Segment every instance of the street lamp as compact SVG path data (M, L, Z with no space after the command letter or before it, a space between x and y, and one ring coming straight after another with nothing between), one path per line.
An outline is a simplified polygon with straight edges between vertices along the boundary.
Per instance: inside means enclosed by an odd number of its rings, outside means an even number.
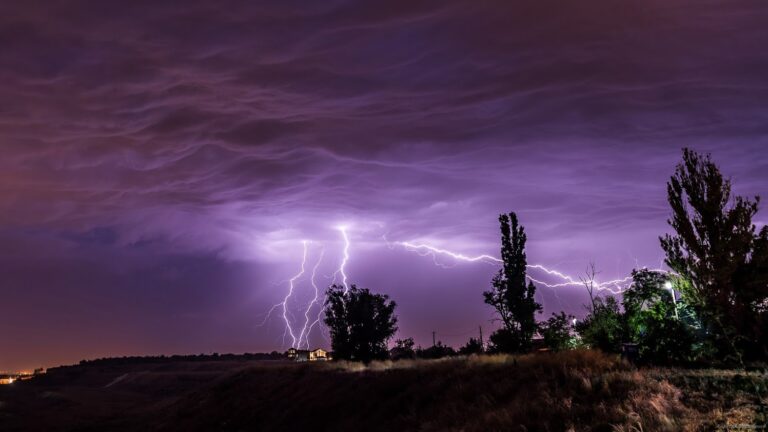
M676 305L676 298L672 283L669 280L664 283L664 288L666 288L670 292L673 302L675 314L676 319L680 320L679 319L678 313Z

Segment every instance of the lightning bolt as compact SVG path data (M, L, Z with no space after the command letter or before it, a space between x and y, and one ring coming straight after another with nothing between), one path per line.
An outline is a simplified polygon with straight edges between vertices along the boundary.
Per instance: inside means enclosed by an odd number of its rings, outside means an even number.
M484 262L492 264L499 264L503 262L502 260L493 256L485 254L471 256L426 244L422 243L404 242L396 242L395 244L416 252L423 256L432 256L436 264L440 265L437 261L437 255L441 255L448 256L458 261L473 262ZM528 275L525 276L533 282L553 289L557 288L573 286L583 286L583 282L563 273L559 271L550 269L540 264L527 265L527 268L540 270L551 276L559 278L562 282L553 284L545 282ZM614 294L620 294L632 279L631 276L625 278L612 280L604 282L595 281L595 288L599 291L608 291Z
M307 340L306 338L307 347L309 346L309 342L308 337L315 325L319 324L321 320L322 315L325 310L325 301L324 301L322 306L318 312L316 319L312 322L307 331Z
M342 278L342 283L345 289L345 295L348 291L347 277L346 270L346 265L350 258L349 251L351 242L350 242L346 226L341 226L337 228L341 233L344 243L342 259L338 269L333 273L333 283L335 283L338 274L340 274ZM312 322L307 331L307 337L306 341L308 347L309 344L308 337L315 325L320 323L322 315L325 310L325 299L322 306L319 310L316 319Z
M287 304L294 291L295 283L305 272L306 263L308 250L307 246L308 242L306 240L302 242L303 246L303 252L300 272L298 273L289 280L289 290L282 302L282 316L286 325L286 329L292 340L292 347L296 347L297 340L287 315Z
M325 310L325 301L323 301L314 320L310 324L310 316L315 305L320 304L320 289L317 283L318 271L325 255L325 248L321 249L320 256L312 268L310 282L314 292L314 296L309 302L304 313L304 323L300 330L295 330L291 322L295 320L288 308L288 304L297 288L297 283L306 272L309 241L304 240L301 244L303 248L300 271L288 280L288 290L282 301L272 306L259 326L266 324L274 311L282 308L282 316L285 326L283 337L283 344L285 344L285 338L290 337L292 347L298 348L303 345L309 347L309 338L312 331L321 321L322 315ZM346 266L350 258L350 252L351 242L347 231L347 227L342 225L336 228L341 234L343 242L342 257L338 268L333 274L333 284L340 277L346 294L349 288Z
M338 274L340 274L342 279L342 284L344 287L344 293L346 294L348 290L347 277L345 269L346 269L346 265L349 260L350 256L349 254L350 242L347 232L347 227L343 225L337 228L341 233L344 242L343 255L341 263L338 269L334 274L334 283Z
M310 282L314 292L314 296L309 302L304 313L304 322L300 331L295 331L291 323L294 318L290 315L288 304L297 287L297 282L303 277L306 272L309 242L305 240L302 244L303 248L300 271L288 280L288 291L282 301L271 308L267 314L263 325L275 309L282 308L282 317L285 324L284 340L289 336L293 347L305 346L309 348L309 339L314 327L320 325L325 308L325 301L320 303L320 298L321 292L317 283L318 271L323 261L325 253L325 248L321 249L320 255L312 268ZM480 262L497 266L504 262L500 259L489 254L469 255L437 247L430 244L404 241L391 243L383 237L389 247L399 246L409 251L415 252L421 256L431 256L435 264L441 267L448 267L437 258L441 256L446 256L456 261L469 262ZM555 283L551 283L526 275L529 280L539 285L551 288L557 297L557 288L585 286L583 281L560 271L552 269L540 264L529 264L526 268L540 272L560 281ZM343 243L340 265L332 275L334 284L340 278L346 295L349 289L348 278L346 267L350 259L351 243L347 226L343 225L337 227ZM606 281L593 281L594 286L597 291L607 291L613 294L621 294L632 282L632 276ZM320 304L315 319L310 323L313 308ZM653 269L657 271L674 274L662 269Z
M319 295L319 289L316 283L316 279L317 271L324 257L325 249L323 248L317 261L312 270L311 277L311 284L314 289L314 296L305 311L305 319L303 327L298 338L298 346L301 346L303 337L305 340L307 348L309 348L309 337L312 326L308 327L310 318L308 317L313 306L317 303Z

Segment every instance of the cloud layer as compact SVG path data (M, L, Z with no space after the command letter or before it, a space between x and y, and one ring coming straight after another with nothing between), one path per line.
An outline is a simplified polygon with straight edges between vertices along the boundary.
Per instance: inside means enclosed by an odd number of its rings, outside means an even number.
M366 2L191 2L175 5L170 2L20 2L4 6L0 21L0 219L2 295L13 310L41 309L29 293L56 300L72 322L103 322L104 331L125 332L133 319L144 323L132 333L147 344L104 343L82 325L52 332L53 319L24 313L0 315L0 331L15 331L38 349L19 343L0 363L0 369L24 363L74 360L86 354L173 349L178 351L268 349L280 343L281 327L254 329L257 314L269 308L284 290L278 283L295 272L303 238L328 247L328 274L338 261L338 224L348 224L357 252L349 267L354 279L402 299L404 329L425 343L432 327L471 327L489 318L483 305L457 315L460 304L479 297L493 269L458 267L447 271L416 255L388 248L386 241L422 240L468 253L495 253L498 212L517 211L529 232L529 258L574 273L594 259L607 278L625 275L635 264L657 266L661 257L656 237L666 229L665 185L684 145L711 152L742 194L765 194L768 177L768 58L763 53L768 40L768 9L762 1L610 1ZM202 299L193 306L199 339L172 346L178 335L162 329L186 311L190 298ZM160 302L154 320L141 320L139 305L165 289L175 301ZM79 335L87 350L39 349L52 338ZM235 324L216 325L222 315L231 315L244 331L230 343L216 345L222 334L236 334ZM237 301L214 301L246 295L250 310L234 310ZM417 317L425 302L435 303L430 316ZM73 276L93 271L101 275L88 282ZM104 299L87 309L79 296ZM106 310L126 319L97 318ZM207 275L191 277L189 265ZM414 293L443 293L439 299Z

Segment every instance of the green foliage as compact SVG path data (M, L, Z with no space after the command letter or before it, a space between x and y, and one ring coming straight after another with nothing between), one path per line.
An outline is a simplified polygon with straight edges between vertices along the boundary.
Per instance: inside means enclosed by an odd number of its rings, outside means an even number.
M479 354L484 351L483 347L479 339L475 338L470 338L468 342L464 346L459 349L459 354L466 355L475 354Z
M571 322L574 317L561 312L558 314L553 313L549 319L539 324L539 331L544 340L544 344L552 351L558 351L575 348L576 342L572 334L572 329Z
M532 338L537 328L534 314L541 311L541 306L534 299L535 287L532 282L526 284L526 258L525 251L526 235L523 227L519 225L517 217L514 213L500 215L499 219L501 227L502 239L501 256L503 263L502 268L492 280L492 289L483 293L485 302L495 308L504 327L491 335L490 340L495 351L504 352L516 352L525 351L530 348Z
M647 310L653 305L668 299L671 304L673 301L669 291L665 285L670 282L669 278L665 273L653 271L645 269L633 270L632 275L633 282L629 288L622 293L622 303L628 324L629 335L630 340L635 338L644 331L643 322Z
M375 359L385 359L388 355L386 342L393 336L397 329L397 317L393 314L396 306L395 301L390 301L388 296L380 294L373 294L369 290L352 285L346 293L343 286L333 285L327 290L326 309L324 321L330 331L332 342L332 347L335 358L368 362Z
M657 364L687 363L699 355L694 348L696 339L695 331L698 326L698 321L692 311L682 300L676 301L673 295L673 285L669 276L664 273L644 269L632 271L633 284L623 292L623 305L628 340L638 344L640 360Z
M639 349L640 359L655 364L677 364L689 362L695 359L694 345L695 339L690 327L683 322L669 316L669 306L663 303L657 303L646 311L644 323L644 330L639 339Z
M625 330L623 323L624 318L618 303L614 297L609 296L605 298L597 297L593 298L593 307L586 317L582 320L576 323L575 328L584 343L590 347L602 350L603 352L615 353L619 352L621 344L624 338Z
M765 314L768 303L768 227L764 227L758 234L751 220L757 212L759 197L751 200L738 196L732 197L730 180L725 179L708 155L703 156L689 149L683 149L683 160L668 183L668 200L672 209L672 216L668 221L676 233L666 235L660 239L667 256L665 263L688 282L681 285L683 295L703 321L706 333L720 357L732 356L739 361L744 353L751 357L766 357L768 353L766 346L768 319Z

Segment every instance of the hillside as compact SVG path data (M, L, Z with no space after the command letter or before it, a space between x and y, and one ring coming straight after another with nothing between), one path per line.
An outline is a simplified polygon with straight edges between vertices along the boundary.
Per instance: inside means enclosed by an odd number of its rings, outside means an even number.
M635 369L616 358L587 350L555 354L458 358L444 360L373 363L370 367L347 363L295 364L279 361L258 361L152 362L133 364L89 364L54 369L46 376L0 388L0 421L3 431L65 430L70 431L249 431L272 430L457 430L476 431L499 430L644 430L711 430L718 424L754 424L758 411L754 386L767 384L766 374L711 370Z

